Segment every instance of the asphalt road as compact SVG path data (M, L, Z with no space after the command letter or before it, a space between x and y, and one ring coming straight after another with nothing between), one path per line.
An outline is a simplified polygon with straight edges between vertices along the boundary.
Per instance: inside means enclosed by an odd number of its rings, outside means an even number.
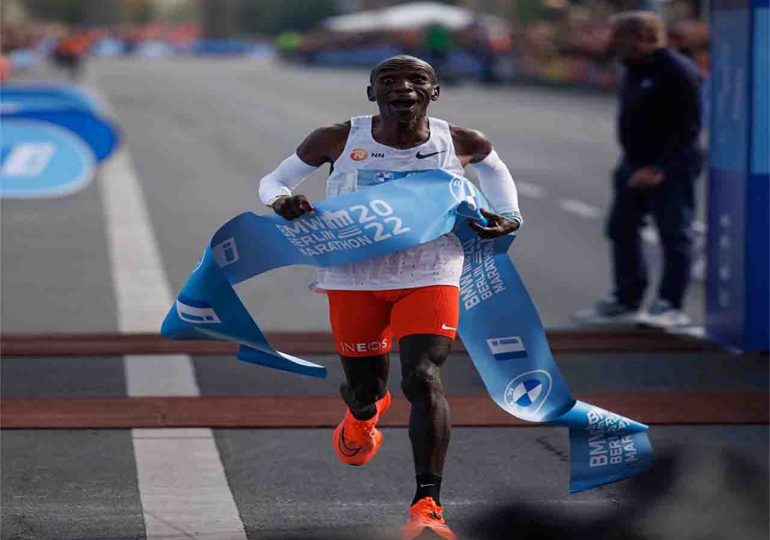
M767 426L656 427L650 434L658 458L654 472L616 484L573 495L567 495L568 447L565 431L554 428L467 428L454 430L442 495L448 517L455 531L465 540L551 539L556 540L764 540L767 536ZM413 485L406 429L384 429L385 443L378 457L364 468L347 467L337 462L331 450L330 430L240 430L215 430L214 437L247 538L275 540L361 540L398 538ZM7 540L138 539L146 535L129 430L18 430L3 433L2 539ZM174 536L152 538L196 538L195 530L181 523ZM226 529L205 538L228 538Z
M137 172L162 259L162 264L174 292L181 288L210 235L231 216L244 211L265 212L256 196L257 180L293 151L305 135L316 127L376 111L365 99L366 74L359 71L310 70L277 65L268 60L172 60L99 60L90 65L87 83L103 93L124 132L127 151ZM609 172L618 156L614 136L614 97L539 88L465 86L447 86L430 114L486 132L517 179L526 224L511 253L547 327L568 326L571 312L589 305L609 291L608 246L601 233L609 194ZM2 325L5 332L74 332L115 330L114 300L106 254L105 211L96 182L78 194L54 201L2 201ZM315 278L310 268L288 268L242 285L238 291L266 330L328 330L325 298L307 293L306 284ZM703 292L700 283L692 287L688 309L696 323L702 322ZM317 172L300 188L313 199L322 196L324 171ZM97 182L111 182L104 167Z
M303 135L315 127L373 111L364 98L366 75L360 72L281 70L264 61L175 59L154 61L112 60L92 63L86 82L102 93L125 133L125 147L84 191L59 200L2 201L2 332L110 332L142 326L126 318L125 301L151 305L160 286L125 288L146 275L117 273L108 253L118 207L107 205L106 187L126 183L127 168L134 167L160 256L161 276L175 292L181 287L213 231L234 214L248 210L264 212L256 199L256 180L296 147ZM567 436L561 428L455 428L442 493L450 521L463 538L491 540L517 538L654 540L758 539L767 538L767 425L748 426L656 426L649 432L659 463L649 474L577 495L567 496ZM516 174L527 224L511 253L547 325L567 325L569 314L607 292L607 248L600 229L616 150L613 138L614 103L612 97L540 89L447 87L433 115L486 132ZM381 455L366 468L343 467L332 455L329 429L214 430L211 437L247 538L277 540L394 538L402 524L413 485L406 429L389 428ZM127 430L5 430L2 434L2 539L96 539L143 538L151 516L144 515L137 439L199 438L199 431L148 430L139 436ZM710 354L698 355L571 355L557 358L574 392L767 392L767 357ZM100 358L3 358L2 373L4 397L121 397L132 394L128 366L138 358L111 356ZM334 357L316 359L329 367L329 378L323 382L270 371L219 356L189 358L191 384L200 395L334 395L342 373ZM267 330L327 330L324 298L305 291L314 271L299 267L269 274L238 289L244 300ZM180 395L176 385L186 358L150 357L141 359L155 395ZM443 374L449 396L483 395L483 387L467 357L452 357ZM188 499L199 495L192 491L167 503L184 511L171 538L196 537ZM303 189L313 198L322 192L322 174L316 174ZM177 478L163 475L163 463L157 473L181 482L200 475L194 469ZM690 309L696 317L702 302L696 287ZM223 530L206 538L229 538ZM183 451L174 458L196 458Z
M486 428L454 428L442 492L447 514L456 532L465 540L553 539L558 540L762 540L767 537L768 430L766 425L654 426L648 431L657 456L655 470L632 479L568 496L568 447L566 429L548 427ZM217 429L212 434L247 539L382 540L398 538L413 485L408 435L404 428L384 428L385 442L378 456L364 468L340 465L332 453L330 429ZM176 517L174 534L149 536L143 515L143 497L131 430L5 430L2 434L2 540L180 538L229 538L227 529L208 528L211 536L198 536L186 513ZM767 360L756 355L738 356L711 353L704 355L563 355L558 361L574 392L767 392ZM121 357L85 358L6 358L1 365L4 397L124 397L128 391ZM203 396L335 395L342 373L333 357L308 358L330 367L329 378L322 381L260 368L225 357L193 357L197 382ZM453 354L442 372L448 396L482 395L484 388L467 357ZM145 430L149 437L197 438L199 430ZM192 491L165 503L181 511L196 494ZM391 376L391 390L398 396L398 374ZM194 478L200 471L188 469L181 474ZM175 459L184 461L187 451L183 446Z

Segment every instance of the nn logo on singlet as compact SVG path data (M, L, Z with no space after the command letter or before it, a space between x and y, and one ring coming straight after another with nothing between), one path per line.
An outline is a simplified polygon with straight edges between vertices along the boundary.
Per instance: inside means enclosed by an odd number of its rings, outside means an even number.
M368 151L364 148L354 148L349 155L353 161L361 161L366 160L369 156Z

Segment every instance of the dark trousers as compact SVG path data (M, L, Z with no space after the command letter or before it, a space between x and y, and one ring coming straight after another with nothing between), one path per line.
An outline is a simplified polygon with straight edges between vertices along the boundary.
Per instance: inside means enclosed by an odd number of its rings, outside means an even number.
M658 297L667 300L676 308L681 308L685 292L690 281L692 241L691 227L694 214L694 183L701 170L701 158L698 151L692 150L664 169L664 181L653 188L629 189L627 183L633 172L643 166L623 161L614 172L614 198L607 224L606 232L612 244L612 257L615 287L614 294L620 303L635 308L640 307L648 282L647 266L642 249L640 231L650 214L653 218L658 230L662 246L664 265L658 291Z

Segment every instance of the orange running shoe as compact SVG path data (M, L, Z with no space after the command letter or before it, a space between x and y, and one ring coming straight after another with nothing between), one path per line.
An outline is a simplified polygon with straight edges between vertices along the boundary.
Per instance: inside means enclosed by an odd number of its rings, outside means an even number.
M365 420L358 420L351 413L349 409L346 410L344 417L334 431L333 436L333 444L336 455L343 463L356 466L362 466L372 459L379 449L383 441L383 434L376 428L376 424L380 417L387 411L391 404L391 394L387 390L385 396L375 402L377 411L372 418Z
M427 527L440 537L449 540L455 540L456 536L446 524L443 514L443 508L436 503L432 497L426 497L421 499L411 506L409 513L409 519L403 529L403 536L404 540L412 540L419 536Z
M386 394L379 400L375 401L375 405L377 409L377 416L378 420L391 406L391 397L390 392L386 389Z

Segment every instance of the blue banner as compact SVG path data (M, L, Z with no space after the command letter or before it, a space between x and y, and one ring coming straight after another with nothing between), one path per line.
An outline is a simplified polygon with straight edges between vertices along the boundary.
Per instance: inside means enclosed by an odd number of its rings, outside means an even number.
M326 376L326 368L274 350L235 294L232 286L269 270L293 264L327 266L344 264L399 251L431 240L453 231L463 243L465 261L460 286L461 315L458 331L492 399L505 411L526 421L551 423L569 427L572 452L570 491L580 491L645 471L652 466L652 451L646 434L647 426L574 399L554 362L539 316L507 252L514 237L480 240L467 224L467 218L483 220L478 208L489 207L481 193L468 180L443 171L419 171L395 180L315 204L316 212L289 222L276 215L261 217L244 212L218 230L163 323L162 335L178 339L223 339L239 342L238 358L253 363L317 377Z
M31 198L64 196L79 190L86 186L93 177L95 162L92 151L81 139L69 131L48 123L2 118L2 139L0 149L0 198Z

